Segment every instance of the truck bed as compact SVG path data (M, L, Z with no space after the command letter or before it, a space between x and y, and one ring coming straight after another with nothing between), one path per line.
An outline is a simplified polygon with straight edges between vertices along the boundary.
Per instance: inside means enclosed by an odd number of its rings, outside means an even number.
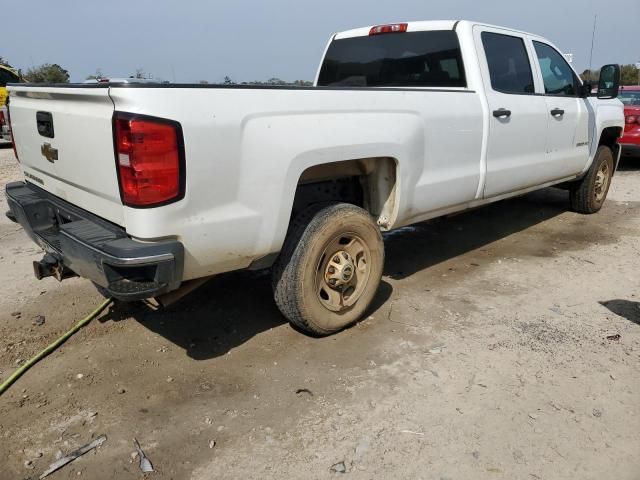
M12 85L11 113L20 158L27 180L51 193L124 228L131 237L142 240L176 238L188 246L185 253L185 280L248 266L257 258L278 251L286 233L296 187L304 170L319 162L387 156L400 162L398 186L407 193L386 228L409 223L421 212L475 200L478 191L484 119L480 98L471 89L405 88L296 87L181 85L93 84L61 86ZM183 200L160 208L142 209L125 207L120 200L114 162L112 118L115 111L157 116L179 122L184 133L186 165L186 192ZM56 138L47 139L38 134L35 116L38 111L53 112ZM46 142L59 151L59 159L52 164L44 158L41 149Z

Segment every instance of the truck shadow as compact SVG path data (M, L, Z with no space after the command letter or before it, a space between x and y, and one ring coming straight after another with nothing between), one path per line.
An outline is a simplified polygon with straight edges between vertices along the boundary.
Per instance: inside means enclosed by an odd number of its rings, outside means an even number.
M269 271L256 272L241 271L220 275L168 308L155 311L142 304L117 304L104 319L117 321L132 317L149 329L184 349L189 357L199 360L215 358L248 341L258 334L287 323L273 301ZM567 211L569 207L567 192L555 189L549 189L524 197L501 202L470 212L432 222L427 222L395 231L385 235L386 261L385 275L393 279L401 279L428 268L531 227ZM367 316L376 313L392 295L393 287L383 280Z
M403 228L385 234L386 261L384 274L394 279L403 279L413 274L487 245L555 217L569 210L568 192L555 188L549 188L524 196L502 201L449 217L445 217Z
M243 344L261 333L287 323L273 300L270 275L267 271L258 272L240 271L217 276L198 289L167 308L154 311L143 303L133 304L120 303L115 305L100 321L118 321L133 318L145 327L185 350L188 356L196 360L204 360L224 355L234 348ZM389 283L382 281L375 298L366 316L371 315L383 305L391 295L393 289Z

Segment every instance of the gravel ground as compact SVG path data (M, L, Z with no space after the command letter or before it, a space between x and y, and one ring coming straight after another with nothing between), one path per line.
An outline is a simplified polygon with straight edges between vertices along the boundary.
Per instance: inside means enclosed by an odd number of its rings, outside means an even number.
M0 400L0 479L20 479L39 475L55 459L105 433L109 439L102 446L47 478L141 479L132 441L135 436L157 470L152 478L207 480L213 478L331 478L343 474L352 478L491 479L640 479L640 159L630 159L614 179L609 199L599 214L585 217L568 211L567 192L550 189L443 220L405 228L386 236L387 261L383 281L369 318L343 333L319 340L305 336L287 325L272 301L267 274L242 272L220 276L169 309L158 313L141 304L117 304L24 376ZM0 228L0 380L83 317L102 300L92 286L82 279L35 281L30 263L41 254L16 225L1 217ZM21 178L10 149L0 149L0 185Z

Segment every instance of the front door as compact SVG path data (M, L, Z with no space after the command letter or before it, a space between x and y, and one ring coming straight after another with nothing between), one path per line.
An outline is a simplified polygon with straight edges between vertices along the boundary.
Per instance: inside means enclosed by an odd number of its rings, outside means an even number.
M576 174L582 171L589 159L588 128L588 113L586 101L578 97L579 81L576 75L564 58L555 48L541 41L533 40L533 44L536 54L544 88L545 99L548 112L548 121L545 168L551 180L558 179Z

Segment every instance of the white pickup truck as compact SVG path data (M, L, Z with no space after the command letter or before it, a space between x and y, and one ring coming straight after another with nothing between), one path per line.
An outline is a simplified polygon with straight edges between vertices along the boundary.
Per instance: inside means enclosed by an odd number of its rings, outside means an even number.
M274 297L282 313L294 324L316 335L333 333L362 318L379 285L385 259L381 232L558 184L566 187L573 210L590 214L601 209L621 153L617 141L624 128L623 106L616 98L620 74L617 65L603 66L597 96L590 96L591 85L584 85L553 43L533 34L465 21L425 21L358 28L331 36L313 88L164 84L11 85L9 107L16 150L26 181L6 185L10 215L47 253L34 267L38 277L78 274L93 281L119 300L133 300L161 296L203 278L231 270L272 268Z

